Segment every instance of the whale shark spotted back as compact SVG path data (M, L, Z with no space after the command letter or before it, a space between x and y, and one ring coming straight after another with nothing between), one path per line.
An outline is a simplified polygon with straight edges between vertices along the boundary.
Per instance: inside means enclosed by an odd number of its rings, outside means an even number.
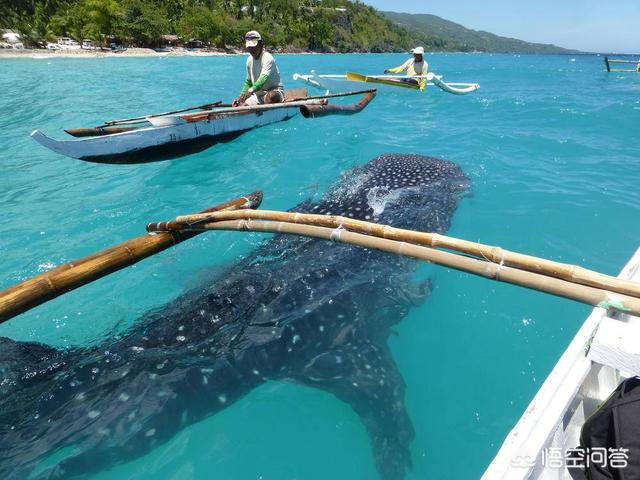
M265 381L288 380L326 390L353 406L369 432L378 470L384 480L401 480L411 465L409 446L413 438L413 428L404 406L404 382L387 346L391 326L399 322L411 307L428 296L429 283L412 281L416 261L375 251L313 239L276 235L218 276L139 319L128 332L99 346L62 350L39 344L0 338L0 450L0 478L23 479L41 469L38 478L78 478L139 456L172 438L176 432L228 406ZM317 202L305 202L293 210L340 215L426 231L445 232L468 181L457 164L421 155L386 154L348 172ZM51 465L51 455L65 454L44 471L40 464Z
M347 172L341 182L332 187L319 203L310 208L313 213L340 215L363 220L380 220L385 201L396 201L399 196L418 193L426 195L439 193L445 195L465 191L468 187L468 181L457 164L436 158L413 154L384 154L373 159L363 166ZM398 214L397 218L389 219L409 224L412 221L406 211ZM446 210L448 205L440 205L439 209Z

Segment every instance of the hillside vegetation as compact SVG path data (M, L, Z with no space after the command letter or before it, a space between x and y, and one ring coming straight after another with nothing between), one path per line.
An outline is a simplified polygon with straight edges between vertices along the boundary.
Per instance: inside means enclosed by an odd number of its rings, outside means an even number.
M457 45L460 51L505 52L530 53L578 53L577 51L564 49L555 45L531 43L516 39L503 37L487 32L468 29L461 25L430 14L412 14L392 12L380 12L386 17L399 26L406 28L415 35L431 35L437 38L445 38L450 44Z
M360 1L338 0L0 0L0 27L19 31L26 46L34 47L43 46L61 36L71 37L79 42L85 39L93 39L97 45L106 46L112 41L124 43L130 46L157 47L163 45L162 35L179 35L183 43L191 39L197 39L212 47L231 50L243 47L243 35L249 30L260 30L269 48L284 51L349 52L376 52L405 51L418 44L431 51L470 51L548 53L564 53L571 52L552 45L535 44L499 36L486 32L471 30L433 15L380 12Z
M185 41L192 38L201 40L212 46L223 48L242 47L244 33L249 30L260 30L269 46L296 51L372 51L376 52L407 50L420 36L395 25L372 8L361 3L341 0L210 0L3 0L0 3L0 28L9 28L19 31L28 46L42 46L60 36L69 36L78 41L87 38L104 45L114 38L133 46L153 47L161 45L163 34L177 34Z

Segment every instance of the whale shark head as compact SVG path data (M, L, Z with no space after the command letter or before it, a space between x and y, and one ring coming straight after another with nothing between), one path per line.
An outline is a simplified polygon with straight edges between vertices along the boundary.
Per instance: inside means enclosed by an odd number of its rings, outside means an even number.
M469 186L468 180L458 165L449 161L423 155L394 153L380 155L362 166L345 173L342 180L333 186L325 196L316 204L310 207L305 206L295 209L301 211L307 208L313 213L335 215L391 225L395 227L440 232L447 230L451 216L457 205L461 193L465 192Z

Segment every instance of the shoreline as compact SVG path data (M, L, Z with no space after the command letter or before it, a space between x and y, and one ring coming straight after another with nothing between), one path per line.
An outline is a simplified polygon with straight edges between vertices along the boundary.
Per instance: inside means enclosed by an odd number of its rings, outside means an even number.
M125 50L116 52L105 50L88 50L84 49L70 50L28 49L0 49L0 59L22 58L37 59L64 58L107 58L130 57L165 57L188 56L202 57L215 56L231 56L243 54L243 52L229 52L210 50L201 51L177 50L165 52L160 52L147 48L129 48Z

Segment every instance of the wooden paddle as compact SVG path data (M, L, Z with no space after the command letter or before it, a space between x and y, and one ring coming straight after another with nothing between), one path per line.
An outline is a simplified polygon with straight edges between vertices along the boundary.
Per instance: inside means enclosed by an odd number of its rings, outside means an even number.
M364 90L345 92L341 93L329 94L315 96L311 96L295 98L288 100L288 102L299 101L311 100L318 99L325 99L357 95L371 93L375 93L378 91L375 89L368 89Z
M157 114L146 115L142 116L125 119L107 121L103 124L95 128L98 128L120 124L138 123L146 122L147 117L153 117L164 116L200 109L207 110L213 107L222 105L222 101L217 101L215 102L201 105Z

